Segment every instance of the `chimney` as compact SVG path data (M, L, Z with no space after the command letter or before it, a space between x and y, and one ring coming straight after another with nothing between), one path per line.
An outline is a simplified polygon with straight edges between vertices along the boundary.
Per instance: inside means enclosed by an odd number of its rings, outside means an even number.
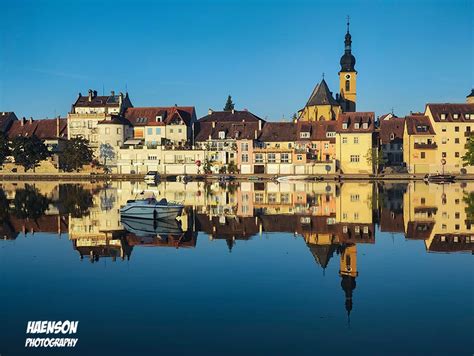
M208 110L208 115L210 115L214 112L213 111L210 107Z
M25 126L24 125L26 121L26 118L24 117L22 117L21 121L20 119L21 126Z
M261 131L262 127L262 120L258 120L258 130Z
M112 97L115 96L115 93L112 89L111 94Z
M59 115L56 119L56 137L59 137L60 133L60 119Z
M82 96L81 92L79 92L78 95L79 98L83 97Z
M96 97L97 96L97 92L95 89L93 92L93 97Z
M119 105L122 106L123 100L123 94L121 91L119 94Z
M216 122L214 121L212 121L212 128L215 128Z
M88 94L88 99L90 103L92 101L93 93L91 89L89 89Z
M236 113L235 112L234 108L233 110L232 108L232 114Z
M29 119L29 124L32 124L33 120L33 119L31 116Z
M254 132L254 139L257 140L258 136L258 132L256 129Z

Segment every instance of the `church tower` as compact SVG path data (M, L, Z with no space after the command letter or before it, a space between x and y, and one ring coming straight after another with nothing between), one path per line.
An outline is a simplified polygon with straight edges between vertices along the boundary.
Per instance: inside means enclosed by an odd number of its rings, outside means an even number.
M351 42L352 44L351 36L349 30L349 16L347 22L347 32L345 36L345 51L344 55L340 59L341 70L339 71L340 89L340 96L339 96L341 105L344 112L352 112L356 111L356 86L357 72L354 67L356 62L355 58L351 52Z

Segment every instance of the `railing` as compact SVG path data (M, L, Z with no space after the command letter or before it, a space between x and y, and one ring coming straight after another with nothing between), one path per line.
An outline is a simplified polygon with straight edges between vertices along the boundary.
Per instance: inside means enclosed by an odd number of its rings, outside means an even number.
M414 146L415 149L437 149L437 144L435 143L415 143Z

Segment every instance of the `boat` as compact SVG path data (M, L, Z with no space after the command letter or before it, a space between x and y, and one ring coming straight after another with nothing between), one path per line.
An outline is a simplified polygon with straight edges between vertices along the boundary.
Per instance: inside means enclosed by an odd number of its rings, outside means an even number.
M128 232L132 233L138 237L148 237L152 236L155 237L161 235L179 235L183 233L180 222L176 219L160 220L149 220L139 219L131 217L123 217L121 220L122 225Z
M276 181L281 182L286 182L301 181L310 179L311 177L307 175L293 175L291 176L284 176L278 177L277 176Z
M454 175L444 174L429 174L424 177L425 182L436 183L450 183L454 182L455 178L455 176Z
M150 171L145 175L144 179L146 183L150 183L153 184L160 180L160 176L157 171Z
M121 217L127 217L132 218L160 220L175 219L182 214L184 208L183 204L176 202L170 202L163 198L159 201L156 200L154 196L149 198L133 200L128 200L126 205L119 209Z

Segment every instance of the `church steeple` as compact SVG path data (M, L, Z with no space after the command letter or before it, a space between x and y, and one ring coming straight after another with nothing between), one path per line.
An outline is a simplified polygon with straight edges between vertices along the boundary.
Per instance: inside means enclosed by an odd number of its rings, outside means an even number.
M352 53L352 39L349 27L350 27L349 16L347 18L347 31L345 37L345 46L344 53L340 60L341 69L339 72L340 90L339 101L344 112L354 112L356 109L356 86L357 72L355 69L356 60Z

